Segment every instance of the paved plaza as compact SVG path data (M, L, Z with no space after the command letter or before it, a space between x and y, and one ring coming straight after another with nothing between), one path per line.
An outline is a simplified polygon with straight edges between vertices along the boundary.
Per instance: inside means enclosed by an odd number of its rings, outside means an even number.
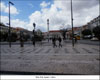
M22 47L21 49L20 45L12 45L12 46L10 49L8 45L1 45L1 70L4 71L19 71L32 72L36 72L53 73L70 74L87 74L91 75L91 74L95 75L99 74L99 60L100 62L99 53L99 46L93 45L80 44L76 44L74 48L73 48L71 43L63 43L63 47L61 48L58 47L54 48L53 48L51 43L48 43L44 44L39 44L35 46L37 47L33 47L33 45L24 45L23 49Z

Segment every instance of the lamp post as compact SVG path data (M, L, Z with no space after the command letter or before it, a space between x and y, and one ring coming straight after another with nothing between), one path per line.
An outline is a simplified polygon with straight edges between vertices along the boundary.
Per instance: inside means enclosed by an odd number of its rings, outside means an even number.
M35 29L36 25L37 24L33 23L33 28L34 26L33 32L34 37L35 35Z
M99 17L99 21L98 26L100 26L100 14ZM100 52L100 39L99 41L99 54ZM99 12L100 10L100 0L99 1ZM100 59L100 54L99 57Z
M48 34L47 32L48 38L48 43L49 41L49 19L47 19L47 28Z
M35 29L36 25L37 24L33 23L33 27L34 27L33 31L33 35L32 39L34 47L35 47Z
M10 4L13 5L15 5L13 3L9 1L9 33L8 31L9 35L9 47L11 47L11 34L10 25L11 27L10 20Z
M74 35L73 24L73 13L72 4L72 0L71 1L71 18L72 30L72 45L74 48Z

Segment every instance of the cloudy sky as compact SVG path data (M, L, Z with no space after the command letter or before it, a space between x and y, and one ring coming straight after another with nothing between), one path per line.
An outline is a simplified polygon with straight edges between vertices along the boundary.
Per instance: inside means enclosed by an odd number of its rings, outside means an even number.
M71 13L70 0L9 0L14 3L13 7L11 4L11 26L16 27L21 27L32 31L33 29L33 23L36 23L36 29L40 29L44 32L45 31L47 31L47 19L49 19L50 26L50 30L57 30L64 26L64 27L68 28L71 27ZM90 21L91 20L97 17L98 15L99 17L99 0L72 0L73 2L73 13L74 23L73 21L74 27L78 27L83 25ZM1 10L0 8L1 16L0 14L1 22L3 22L5 24L7 24L9 20L8 15L8 0L1 0L0 4Z

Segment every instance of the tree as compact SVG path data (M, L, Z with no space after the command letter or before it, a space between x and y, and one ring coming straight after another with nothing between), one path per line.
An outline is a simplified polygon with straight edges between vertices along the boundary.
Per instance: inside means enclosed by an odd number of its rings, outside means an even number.
M87 29L86 29L82 31L83 36L89 35L93 35L92 34L91 30Z
M5 24L0 22L0 26L5 26Z
M28 41L26 40L30 39L30 35L28 33L23 35L25 41Z
M36 32L35 36L35 40L38 41L42 41L43 39L43 35L41 30L39 28Z
M4 36L2 31L0 31L0 41L3 41L4 40Z
M12 32L11 35L11 41L14 42L16 41L18 36L17 35L15 32Z
M60 31L62 35L64 40L66 39L66 35L67 29L60 29Z
M93 28L93 32L96 38L97 37L100 41L100 27L96 26L98 27Z
M6 41L7 41L8 36L8 32L4 32L3 35L3 40Z
M42 32L39 28L36 32L36 33L38 36L42 36Z

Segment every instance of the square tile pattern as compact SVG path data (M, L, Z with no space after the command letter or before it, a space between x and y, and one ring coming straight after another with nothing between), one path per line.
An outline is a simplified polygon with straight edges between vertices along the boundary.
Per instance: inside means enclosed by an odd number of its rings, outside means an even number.
M67 44L60 48L58 47L54 48L50 45L45 45L33 47L32 45L23 45L25 46L21 48L19 45L12 45L12 46L10 49L8 45L1 45L1 63L1 70L4 71L18 71L39 72L56 73L74 74L88 74L92 75L92 74L96 75L99 74L99 63L100 59L99 54L99 46L94 45L78 44L73 48L71 44Z

